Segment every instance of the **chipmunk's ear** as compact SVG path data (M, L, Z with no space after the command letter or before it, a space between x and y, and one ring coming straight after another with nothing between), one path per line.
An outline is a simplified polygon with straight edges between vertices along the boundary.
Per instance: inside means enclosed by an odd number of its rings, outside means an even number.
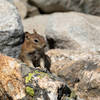
M25 39L29 39L30 35L30 33L29 32L25 32Z
M34 29L33 28L33 33L36 34L37 34L36 30Z

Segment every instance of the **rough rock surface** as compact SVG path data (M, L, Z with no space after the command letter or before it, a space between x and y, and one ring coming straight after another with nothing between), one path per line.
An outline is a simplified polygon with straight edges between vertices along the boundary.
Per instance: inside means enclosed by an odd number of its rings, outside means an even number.
M37 6L43 13L48 13L60 11L74 11L86 13L90 14L99 15L100 15L100 1L98 0L29 0L30 3Z
M65 11L66 7L68 6L64 5L66 4L66 0L61 0L63 1L57 0L54 1L54 0L45 1L47 0L29 0L31 3L35 5L39 8L40 8L41 11L48 13L56 11ZM67 6L65 7L63 6Z
M10 56L17 57L20 51L19 52L20 48L20 45L23 41L23 27L21 21L21 20L17 11L15 7L14 5L13 7L13 4L5 0L0 0L0 9L1 7L0 12L0 52L3 53L4 53Z
M21 17L21 18L25 18L27 15L27 3L23 2L20 0L13 0L14 5L16 6Z
M33 6L31 6L28 2L28 0L12 0L13 4L17 7L19 13L22 19L35 16L40 14L40 13L37 7Z
M48 21L48 17L50 16L47 15L39 15L37 16L26 19L25 18L22 22L24 27L24 31L27 31L31 33L33 32L33 28L37 30L36 31L42 35L46 36L45 35L45 29L47 25Z
M27 11L28 9L27 13L27 17L33 17L39 15L40 13L37 7L29 5L28 3L27 6Z
M0 77L1 75L0 82L0 98L2 98L2 100L5 100L6 97L6 100L17 100L21 99L22 100L34 100L32 99L39 100L67 100L69 97L73 99L71 100L75 100L75 94L72 98L72 93L71 91L63 81L59 78L49 73L43 72L42 70L29 67L19 61L19 60L0 54ZM64 97L66 99L61 99Z
M80 48L89 50L94 51L99 51L100 49L100 40L99 42L100 38L100 18L95 16L88 15L79 13L69 12L71 13L57 13L50 15L52 17L49 17L47 26L46 27L46 32L45 32L49 41L50 43L51 41L51 48L57 48L76 49Z
M47 52L48 55L51 59L51 72L52 72L59 76L60 77L61 77L67 82L70 87L74 88L74 90L78 93L80 97L84 98L86 100L99 100L100 98L100 57L99 53L88 52L78 51L68 50L54 49L56 50L51 50Z
M8 100L16 100L21 98L25 96L25 94L24 90L25 86L23 84L21 73L19 67L20 67L20 63L19 65L15 60L16 59L10 58L12 57L5 56L1 54L0 55L0 78L1 76L0 81L0 90L4 90L2 91L0 91L1 92L0 94L0 98L3 98L0 100L5 100L6 97Z

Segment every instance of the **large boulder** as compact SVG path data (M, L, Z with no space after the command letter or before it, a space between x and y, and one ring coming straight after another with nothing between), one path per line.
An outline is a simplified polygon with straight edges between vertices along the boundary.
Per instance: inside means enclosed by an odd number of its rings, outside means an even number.
M59 12L64 11L74 11L87 13L96 15L100 15L100 1L98 0L27 0L31 3L29 4L32 4L38 7L42 13L49 13L56 12L61 11Z
M56 48L73 49L80 49L80 48L93 51L100 51L100 40L99 42L100 38L100 18L95 16L87 15L79 13L71 12L69 13L56 13L49 16L51 17L49 17L45 32L48 40L50 44L51 48Z
M100 98L100 54L98 53L88 52L69 50L54 49L54 50L52 49L47 52L48 55L51 59L51 69L50 69L52 73L53 73L64 79L70 87L74 88L74 89L80 97L85 98L82 100L99 100Z
M23 63L16 59L0 54L0 77L1 75L0 82L0 99L3 100L36 100L66 100L68 99L75 100L76 96L74 94L72 98L73 91L72 93L70 89L68 86L67 86L65 82L64 82L59 78L49 73L43 72L43 71L39 69L33 68L27 66ZM61 99L64 97L66 99ZM81 99L76 99L79 100Z
M0 9L1 7L0 12L0 51L1 53L5 53L5 54L13 57L17 57L19 54L20 50L20 46L23 41L23 35L24 37L23 31L23 27L21 21L21 19L15 7L12 3L7 1L8 0L0 0Z
M45 0L29 0L30 3L37 6L37 7L41 9L42 12L48 13L58 11L65 11L67 7L68 7L65 3L69 2L65 0L59 1L61 0L54 0L56 1L52 0L47 0L49 1Z

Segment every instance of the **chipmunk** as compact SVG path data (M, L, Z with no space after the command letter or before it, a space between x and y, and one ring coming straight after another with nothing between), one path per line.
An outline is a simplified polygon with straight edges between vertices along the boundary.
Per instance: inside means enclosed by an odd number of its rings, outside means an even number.
M33 34L28 33L30 32L25 32L25 39L23 44L22 45L21 52L19 56L20 61L21 60L29 66L32 67L38 67L39 66L43 68L43 67L50 72L50 67L51 61L49 57L45 54L44 49L46 45L46 42L44 38L42 38L44 37L40 35L34 30L33 29Z

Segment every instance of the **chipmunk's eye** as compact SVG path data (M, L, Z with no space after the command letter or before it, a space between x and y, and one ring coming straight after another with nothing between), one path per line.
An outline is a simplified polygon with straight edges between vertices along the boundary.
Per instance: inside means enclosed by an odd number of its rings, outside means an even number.
M34 39L34 42L37 43L40 41L38 39Z

